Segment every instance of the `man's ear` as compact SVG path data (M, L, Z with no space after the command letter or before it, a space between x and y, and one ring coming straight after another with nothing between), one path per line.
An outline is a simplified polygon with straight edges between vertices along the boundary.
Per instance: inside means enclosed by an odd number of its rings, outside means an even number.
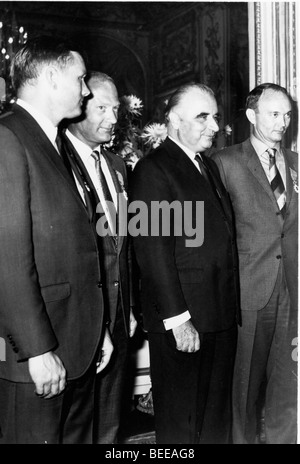
M56 89L58 84L58 70L55 66L51 65L50 65L46 67L44 72L45 74L45 78L48 84L52 87Z
M180 119L179 115L171 110L168 116L171 123L174 129L178 130L180 123Z
M246 111L246 115L249 121L254 125L256 124L256 115L254 110L249 108Z

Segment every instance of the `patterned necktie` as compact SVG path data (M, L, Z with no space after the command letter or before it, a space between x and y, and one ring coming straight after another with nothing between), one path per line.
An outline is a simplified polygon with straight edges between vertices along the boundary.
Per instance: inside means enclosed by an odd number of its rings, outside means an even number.
M269 156L269 164L270 184L278 205L280 212L284 218L286 206L286 193L283 181L277 166L276 163L276 149L272 148L269 148L266 150Z
M101 165L100 154L98 150L94 150L91 155L94 158L95 162L96 171L98 175L100 182L103 194L105 200L113 203L114 205L113 201L112 196L107 183L105 176L101 167Z
M94 150L91 155L95 160L95 165L105 202L106 202L106 208L104 207L105 214L110 225L112 231L113 237L117 244L118 225L117 214L117 210L112 198L111 192L110 191L104 174L101 165L100 154L98 150Z

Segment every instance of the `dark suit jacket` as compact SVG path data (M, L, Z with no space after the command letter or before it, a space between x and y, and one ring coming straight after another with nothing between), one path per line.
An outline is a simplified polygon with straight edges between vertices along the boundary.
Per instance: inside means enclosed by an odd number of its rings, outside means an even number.
M117 311L119 300L121 304L125 326L128 334L130 306L133 302L130 273L131 264L129 243L127 235L118 235L116 242L113 236L101 237L97 236L100 256L99 257L103 278L103 289L107 314L109 321L109 327L112 334L115 324ZM124 162L120 157L105 150L102 150L109 168L114 184L117 193L122 195L123 205L127 210L127 199L123 192L127 190L127 180L126 167ZM91 191L93 214L93 221L96 226L99 218L98 214L95 214L97 205L100 201L95 188L85 167L79 155L67 136L64 136L64 145L66 153L70 160L73 168L75 168L74 161L80 169L83 177Z
M209 166L221 196L221 205L200 173L188 157L174 142L167 138L165 142L151 154L139 161L133 173L132 192L132 200L143 201L151 211L151 202L155 201L180 202L184 212L186 202L193 202L193 214L189 220L193 227L201 227L201 224L196 224L195 209L196 202L204 201L204 243L198 247L186 247L186 240L192 238L184 233L177 237L172 228L169 236L150 236L137 236L134 240L134 247L141 274L141 279L143 314L146 329L153 332L164 332L163 319L179 315L188 309L191 314L192 321L199 332L212 332L224 330L233 326L238 318L239 309L237 264L234 234L232 224L231 209L227 194L221 182L216 164L206 157L206 162Z
M298 197L293 184L293 177L298 176L298 157L296 153L283 148L286 167L287 194L286 213L283 219L267 178L256 153L249 139L242 143L229 147L215 154L213 158L219 167L222 180L231 198L235 216L240 273L241 289L241 309L246 310L260 310L267 304L274 288L280 262L282 261L293 308L297 310L298 241Z
M89 221L86 209L59 155L36 121L22 108L15 104L14 110L0 119L0 208L1 214L0 237L1 248L0 269L1 280L0 291L0 334L7 342L7 361L0 363L0 377L17 382L31 382L27 359L52 350L60 357L66 367L68 379L78 378L84 374L97 354L103 325L103 297L99 284L101 276L97 251L97 240L94 227Z

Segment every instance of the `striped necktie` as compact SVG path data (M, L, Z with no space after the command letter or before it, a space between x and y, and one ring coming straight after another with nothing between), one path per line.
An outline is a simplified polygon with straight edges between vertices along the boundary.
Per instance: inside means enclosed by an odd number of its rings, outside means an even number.
M114 203L110 190L108 186L107 181L102 169L101 164L100 154L98 150L94 150L91 154L95 161L95 167L97 172L101 187L103 195L106 205L104 208L105 214L109 223L113 234L113 238L117 241L118 220L117 219L117 209Z
M269 148L266 150L269 156L269 164L270 184L278 205L280 212L284 218L286 206L286 192L282 178L276 164L276 149L272 148Z
M95 162L96 171L100 182L103 194L105 200L113 203L114 205L113 201L112 196L107 183L105 176L101 167L101 165L100 154L98 150L94 150L91 155L94 158Z

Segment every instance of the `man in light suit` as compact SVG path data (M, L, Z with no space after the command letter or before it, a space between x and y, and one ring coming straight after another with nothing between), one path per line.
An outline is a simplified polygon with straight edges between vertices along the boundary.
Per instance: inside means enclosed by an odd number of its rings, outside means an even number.
M93 197L93 220L97 228L100 263L103 275L103 287L108 331L111 335L114 350L110 362L104 371L97 376L95 393L96 401L94 423L94 443L101 444L116 443L120 421L122 398L127 363L129 337L133 335L137 323L130 309L133 305L130 274L130 254L126 235L120 233L116 218L121 216L119 208L127 208L127 180L125 163L120 157L103 149L102 145L110 141L117 118L119 105L118 93L113 80L105 74L100 72L94 72L88 75L87 81L91 94L87 99L83 116L69 125L64 138L64 144L65 152L73 173L79 170L83 181ZM99 161L109 192L106 192L96 167ZM103 221L107 223L108 234L101 234L98 221ZM110 201L117 214L106 208L106 194L110 196ZM100 219L96 211L98 203L105 215ZM95 151L98 151L99 159L95 160Z
M59 122L65 117L70 118L80 115L83 99L90 93L84 82L86 70L82 56L71 46L51 37L41 37L28 41L15 56L12 65L12 80L18 99L12 110L0 119L0 207L1 215L0 238L1 246L0 271L1 275L0 298L0 335L7 341L6 360L0 363L0 443L23 444L91 443L94 402L92 394L103 331L103 295L100 287L101 277L98 255L96 230L89 220L86 207L68 173L55 142Z
M252 136L244 142L218 152L213 158L219 166L221 176L232 201L236 226L241 289L242 326L239 331L233 390L233 410L234 414L233 433L234 443L254 443L256 439L258 398L262 387L266 382L265 405L265 424L266 442L273 444L296 443L297 395L297 367L293 353L297 339L297 284L298 266L297 262L298 234L298 163L297 154L282 147L281 141L291 120L291 102L285 89L275 84L262 84L251 91L246 102L246 114L253 128Z
M139 161L133 171L132 199L147 207L149 213L141 227L144 232L133 239L135 253L141 273L141 300L145 329L149 332L150 362L156 430L156 439L158 444L228 443L231 423L231 386L239 311L237 259L230 204L215 163L203 154L210 147L215 134L218 130L218 108L212 89L200 84L188 84L178 89L170 98L166 111L168 126L168 137L155 151ZM174 220L175 212L169 211L169 232L160 221L158 233L151 234L151 228L157 229L157 224L151 224L152 207L162 202L165 206L176 203L183 215ZM197 236L204 227L204 243ZM196 213L203 203L204 215ZM146 234L145 227L147 223L151 226ZM167 215L162 212L163 221ZM196 232L190 235L192 227Z

